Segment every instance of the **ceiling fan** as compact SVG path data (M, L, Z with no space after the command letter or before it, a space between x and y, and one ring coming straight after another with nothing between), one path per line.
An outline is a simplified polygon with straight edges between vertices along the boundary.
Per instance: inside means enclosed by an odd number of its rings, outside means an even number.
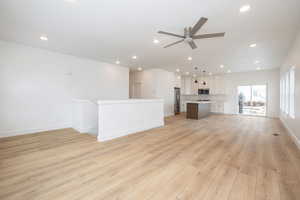
M225 36L225 32L220 33L204 34L200 35L196 35L196 34L207 21L209 19L202 17L201 17L196 24L192 27L185 27L184 30L184 36L176 34L163 31L158 31L158 33L162 34L169 35L180 38L182 38L182 39L173 43L164 46L164 48L167 48L174 45L184 42L188 43L192 49L196 49L197 47L194 41L194 40L201 39L219 37L223 37Z

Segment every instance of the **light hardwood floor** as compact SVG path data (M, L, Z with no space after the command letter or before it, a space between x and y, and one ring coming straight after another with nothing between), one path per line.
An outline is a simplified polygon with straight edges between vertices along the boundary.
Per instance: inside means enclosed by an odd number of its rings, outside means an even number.
M21 200L40 200L44 199L59 200L91 199L146 200L252 200L277 200L300 199L300 154L297 148L292 142L279 120L257 117L214 115L202 120L188 120L181 116L166 118L166 126L103 143L96 142L96 137L85 134L78 134L73 129L68 129L0 139L0 199ZM271 134L280 133L277 137Z

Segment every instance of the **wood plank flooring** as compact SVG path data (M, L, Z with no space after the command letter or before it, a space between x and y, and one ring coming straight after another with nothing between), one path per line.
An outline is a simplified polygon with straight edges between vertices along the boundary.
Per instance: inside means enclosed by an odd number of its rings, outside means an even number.
M166 118L166 126L103 143L96 142L96 137L86 134L79 134L71 129L66 129L0 139L0 200L7 200L55 200L97 199L114 200L278 200L300 200L300 153L287 134L279 120L259 117L216 115L200 120L186 120L184 115ZM271 134L280 133L277 137Z

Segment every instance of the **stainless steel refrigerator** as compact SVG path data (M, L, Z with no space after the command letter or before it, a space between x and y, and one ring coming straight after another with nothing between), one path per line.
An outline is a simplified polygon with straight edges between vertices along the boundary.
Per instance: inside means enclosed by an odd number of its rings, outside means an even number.
M180 114L180 88L176 87L174 89L174 99L175 97L174 102L174 113L175 115Z

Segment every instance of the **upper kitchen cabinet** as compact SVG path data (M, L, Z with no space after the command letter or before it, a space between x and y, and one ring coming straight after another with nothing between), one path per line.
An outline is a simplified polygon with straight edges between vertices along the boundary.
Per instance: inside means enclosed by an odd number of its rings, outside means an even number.
M192 84L192 77L188 76L182 76L181 82L182 94L185 95L189 95L193 94L192 87L193 87Z
M199 89L210 89L211 85L212 85L211 80L212 82L211 77L202 77L200 78L199 79Z
M225 94L225 85L226 85L224 77L220 76L216 76L212 77L213 79L213 87L211 89L212 94Z
M212 95L216 95L225 94L225 86L226 84L223 76L209 76L194 78L190 76L183 76L181 80L181 86L182 90L181 91L183 95L198 95L198 89L210 89L210 94ZM194 81L197 80L197 83ZM204 83L205 81L205 85Z
M192 94L197 95L198 95L199 83L200 83L198 79L196 78L192 78Z

